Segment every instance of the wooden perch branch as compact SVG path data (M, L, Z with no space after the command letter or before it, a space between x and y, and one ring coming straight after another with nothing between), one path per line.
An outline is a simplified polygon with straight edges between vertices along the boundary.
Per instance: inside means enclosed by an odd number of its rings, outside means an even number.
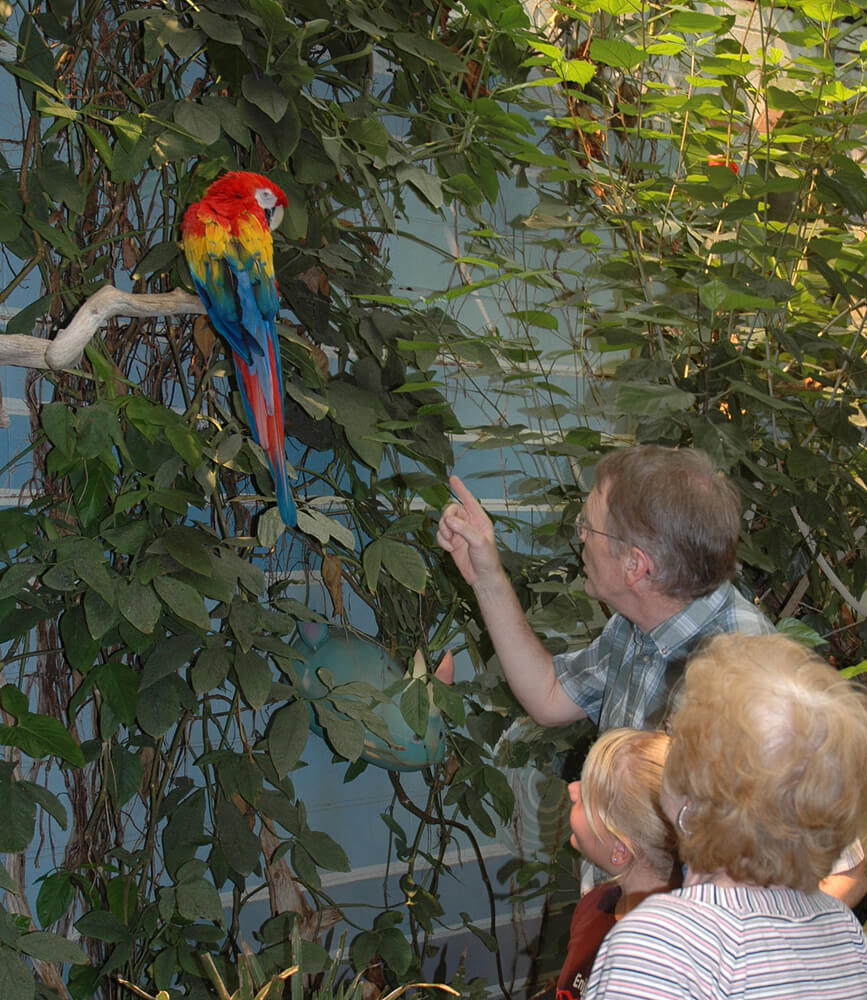
M100 327L115 316L144 317L205 313L204 306L198 297L177 289L167 293L139 294L125 292L111 285L105 285L83 303L67 327L60 329L53 340L24 335L0 335L0 364L41 369L59 370L75 366L79 361L86 346Z
M867 605L850 591L835 572L824 555L818 551L816 543L811 534L811 529L803 520L796 508L792 506L791 510L796 523L819 567L833 587L852 610L861 617L867 617Z

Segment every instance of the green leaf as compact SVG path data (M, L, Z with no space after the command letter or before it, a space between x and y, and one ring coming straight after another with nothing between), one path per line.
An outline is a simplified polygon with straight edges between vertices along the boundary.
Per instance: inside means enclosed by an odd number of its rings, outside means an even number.
M19 717L17 724L13 726L0 724L0 745L17 747L30 756L37 758L54 755L77 767L83 767L85 763L81 748L64 725L58 720L52 717L28 713Z
M400 710L404 719L412 730L420 737L424 737L427 729L429 708L428 688L422 679L416 678L409 683L400 700Z
M272 676L271 670L266 659L252 650L245 652L239 650L235 656L235 672L242 692L247 703L254 711L263 707L271 694Z
M153 582L154 588L166 607L180 618L190 622L207 631L210 627L210 619L205 607L202 595L192 587L171 576L162 575L155 578Z
M691 407L695 397L691 394L671 385L629 384L620 384L617 390L617 404L621 411L628 414L657 416L684 411Z
M319 866L328 870L347 872L351 870L350 862L343 848L331 837L327 833L309 831L299 836L300 842Z
M5 684L0 691L0 703L5 711L18 719L29 714L29 705L27 697L20 689L11 684Z
M164 735L179 721L182 703L178 686L182 683L175 675L167 676L160 684L154 684L140 690L138 702L137 717L140 726L149 735L157 739Z
M711 32L716 33L722 30L727 22L722 18L711 14L688 10L674 10L666 26L667 31L683 33L698 33Z
M118 614L114 606L108 603L94 590L88 590L85 595L84 604L84 611L88 629L91 636L94 640L99 640L114 626L118 618Z
M143 133L142 119L137 115L128 112L124 112L112 118L111 125L124 149L132 150L141 138Z
M478 796L472 788L466 788L463 797L463 802L468 816L483 833L492 838L496 836L496 829L490 817L482 805L481 801Z
M42 569L42 563L25 561L11 565L3 574L0 580L0 599L12 596L17 596Z
M281 708L272 716L267 732L268 752L278 776L282 778L296 767L307 742L310 720L310 712L306 702L299 700Z
M18 955L9 948L0 948L0 996L17 1000L35 1000L35 981L32 971Z
M46 928L62 917L68 910L75 898L75 893L71 873L61 869L43 879L37 896L36 905L37 916L41 926Z
M801 620L789 617L781 619L777 622L776 627L777 632L812 649L824 645L826 641L819 633ZM845 674L845 670L840 672L847 676L853 676L850 674Z
M108 910L93 910L83 915L74 925L81 935L110 943L120 943L130 939L130 932L126 925Z
M113 550L120 554L133 555L138 553L146 541L152 537L152 530L146 522L132 521L115 528L106 528L101 531L101 535Z
M307 509L298 511L298 527L306 534L317 539L324 545L333 540L337 543L351 550L355 549L355 537L352 531L338 521L330 517L310 504Z
M379 935L370 931L363 931L354 938L350 946L350 955L353 966L358 971L366 969L370 961L379 950Z
M318 720L334 750L341 756L350 761L356 761L364 750L364 730L361 724L355 720L347 719L340 716L321 702L315 702L314 706Z
M342 426L351 447L362 460L372 468L378 469L382 458L382 444L372 439L376 432L379 419L385 417L386 413L377 395L343 381L333 380L328 384L328 401L337 423Z
M452 50L441 43L423 35L397 31L387 33L387 40L399 50L418 57L435 65L444 72L462 74L466 72L466 65Z
M427 571L423 560L418 551L410 546L387 537L382 537L382 564L394 579L412 591L418 593L424 593L427 577Z
M439 711L457 725L461 726L465 723L466 714L463 699L453 686L442 682L434 676L431 680L433 689L433 696L434 704Z
M193 689L198 696L213 690L221 685L228 675L231 666L228 654L222 646L204 649L199 655L190 672L190 678Z
M269 550L273 549L277 542L286 533L286 528L279 510L276 506L263 512L259 518L257 528L257 541L265 548ZM299 522L299 529L305 530L303 525Z
M40 173L40 177L45 190L54 200L64 202L75 214L80 214L84 211L87 194L87 188L81 182L72 169L66 164L55 161L51 161L43 166ZM76 113L69 108L70 113L69 117L76 118ZM58 113L61 109L55 107L54 114Z
M201 462L203 457L201 441L195 433L188 427L177 422L173 422L166 427L165 432L167 439L177 454L189 465L194 468Z
M243 36L237 21L224 18L200 6L196 10L193 16L198 25L208 36L221 44L239 46L243 44Z
M117 591L117 601L118 609L123 617L136 629L146 635L152 634L162 612L162 605L151 586L140 583L134 579L125 584L121 583Z
M67 828L66 812L58 797L42 785L29 782L21 782L22 788L33 798L37 805L42 807L58 824L63 829Z
M594 37L590 44L590 58L595 62L618 69L630 70L645 60L645 52L626 41Z
M97 592L104 602L110 606L115 605L118 579L116 575L111 572L106 563L89 554L88 555L74 560L75 568L82 580L91 588Z
M504 822L508 822L511 818L514 810L515 796L509 783L503 772L492 766L485 765L482 772L485 784L491 796L492 803L498 814Z
M246 819L231 801L221 798L216 811L215 837L233 870L243 876L250 875L260 863L260 846L258 838L251 831Z
M83 125L83 129L94 149L110 171L112 167L112 150L104 133L93 127L87 125Z
M163 538L166 550L178 564L202 575L209 576L213 571L213 562L207 546L212 543L211 539L195 528L183 526L176 526L168 529Z
M139 675L131 668L120 662L113 660L105 664L95 667L92 672L93 681L119 720L129 727L134 722L137 710L139 685Z
M187 132L199 140L205 146L209 146L219 139L221 132L220 122L219 118L200 103L193 101L183 101L176 105L173 114L175 123Z
M177 886L175 895L177 909L180 915L187 921L193 921L201 917L222 924L223 916L223 908L219 893L214 885L203 878L181 883Z
M5 867L0 863L0 888L11 893L16 893L18 888L16 884Z
M17 853L26 849L29 845L33 835L36 813L36 805L33 798L21 787L21 783L7 779L0 779L0 853Z
M401 183L411 185L434 210L442 207L443 203L442 183L437 177L418 167L407 164L399 167L396 172L396 178Z
M765 297L753 295L731 288L716 278L699 288L699 298L703 305L711 311L722 310L736 310L773 309L778 305L773 299Z
M263 815L274 820L286 829L289 833L297 836L302 832L302 828L306 827L305 814L303 803L297 806L291 802L288 796L282 792L273 792L266 790L260 792L256 800L257 810Z
M18 946L23 953L41 961L59 963L67 963L79 965L89 964L89 959L81 947L77 944L58 934L42 931L35 931L21 935L18 941Z
M387 965L399 976L403 976L409 968L412 961L412 949L405 935L398 928L392 927L385 929L379 933L379 951Z
M109 763L105 777L105 786L114 806L118 810L131 800L140 789L144 773L144 767L140 756L121 747L114 745L111 751Z
M275 123L280 121L288 109L290 101L288 95L272 80L268 78L249 75L244 76L242 83L242 93L245 98L261 110Z
M473 924L470 914L462 911L460 915L464 922L464 926L474 934L485 946L490 952L495 953L499 950L496 938L489 933L481 930Z
M184 633L161 640L153 648L145 662L139 689L143 690L171 675L175 675L193 659L200 647L201 641L199 637L190 633Z
M384 545L382 539L377 539L370 543L364 550L362 556L362 560L366 584L371 593L375 593L379 577L382 561L384 549Z
M152 275L165 272L169 270L179 255L179 249L176 242L161 242L153 245L144 257L135 267L132 276L136 280ZM168 427L166 433L168 437Z
M200 847L211 843L210 839L204 831L205 819L205 797L203 789L198 789L179 802L178 797L183 794L183 788L178 788L169 797L163 810L168 818L161 837L166 870L174 879L185 864L196 857Z
M592 61L584 59L568 59L554 65L554 68L564 82L577 84L582 87L591 81L596 74L597 69Z

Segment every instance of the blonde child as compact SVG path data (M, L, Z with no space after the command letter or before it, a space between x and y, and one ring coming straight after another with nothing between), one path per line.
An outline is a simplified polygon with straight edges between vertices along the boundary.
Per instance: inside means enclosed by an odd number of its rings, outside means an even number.
M581 898L573 914L568 952L557 985L557 1000L578 1000L583 997L595 955L606 933L618 919L651 894L666 891L680 884L680 868L676 855L676 835L660 804L661 779L670 740L664 733L622 728L608 730L593 744L582 769L581 779L568 785L573 804L570 816L571 844L588 860L613 876Z

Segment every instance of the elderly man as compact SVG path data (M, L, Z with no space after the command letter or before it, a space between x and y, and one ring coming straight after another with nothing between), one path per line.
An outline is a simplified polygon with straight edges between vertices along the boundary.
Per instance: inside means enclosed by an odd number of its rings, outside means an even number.
M614 611L600 636L585 649L552 657L530 628L500 561L491 519L456 476L449 481L460 503L447 506L440 519L438 539L474 592L508 684L528 713L541 725L556 726L587 717L602 731L618 726L657 728L667 716L671 692L682 676L688 655L709 635L732 632L759 634L775 631L766 617L733 587L740 522L740 501L737 489L701 451L646 445L613 451L597 464L595 483L577 523L582 541L585 591ZM861 845L853 845L853 852L821 887L853 906L867 891Z

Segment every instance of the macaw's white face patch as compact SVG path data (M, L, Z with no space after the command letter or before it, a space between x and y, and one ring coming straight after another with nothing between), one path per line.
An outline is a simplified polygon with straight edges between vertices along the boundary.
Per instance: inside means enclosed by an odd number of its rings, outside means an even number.
M267 188L257 188L255 195L256 201L263 210L270 230L276 230L279 226L282 220L284 211L282 206L277 204L277 198L273 191Z

